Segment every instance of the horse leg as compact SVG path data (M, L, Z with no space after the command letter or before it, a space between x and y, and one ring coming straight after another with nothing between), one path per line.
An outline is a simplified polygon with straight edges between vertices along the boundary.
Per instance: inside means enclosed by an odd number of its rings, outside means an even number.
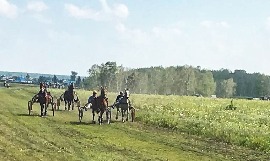
M95 124L94 118L95 116L95 112L92 108L92 117L93 115L92 119L92 123Z
M123 122L125 122L124 117L124 111L125 113L124 109L121 109L122 121Z
M43 116L43 112L44 104L40 103L41 111L41 116L40 114L41 118Z
M109 117L108 113L108 110L106 110L106 120L110 119L109 118L108 115Z
M56 104L54 103L52 103L52 107L53 115L54 116L56 108Z
M100 126L103 122L103 115L104 111L103 108L100 112L99 119L99 124Z
M71 102L69 100L68 103L68 111L70 111Z
M111 111L112 113L111 108L108 109L109 115L109 125L111 122Z
M65 110L67 110L67 106L66 108L67 104L67 101L65 101Z
M126 122L127 120L128 122L129 114L129 105L126 110L127 114Z
M116 117L116 121L118 118L119 108L117 106L116 110L117 108Z
M106 110L106 115L107 123L110 124L110 109L108 107Z
M83 109L81 107L79 110L79 121L81 122L83 115Z
M135 114L135 108L133 106L131 109L131 121L134 122Z
M29 116L31 114L32 108L32 101L28 101L28 106Z
M49 105L50 104L46 103L44 105L44 116L48 115L47 114L47 109Z

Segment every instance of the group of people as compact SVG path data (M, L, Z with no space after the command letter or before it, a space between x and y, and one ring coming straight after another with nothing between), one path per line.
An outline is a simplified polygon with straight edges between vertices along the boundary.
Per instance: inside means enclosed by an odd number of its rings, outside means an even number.
M120 91L119 95L116 97L114 105L118 106L116 105L123 103L129 103L127 104L131 105L129 98L130 97L130 93L128 88L124 88L126 89L124 91ZM45 103L45 99L48 94L50 95L50 92L48 92L45 84L44 83L40 83L40 89L37 95L38 97L38 101L41 105L44 101ZM92 94L88 99L88 103L94 104L98 96L97 97L97 92L95 89ZM72 84L68 87L68 91L69 90L73 91L74 87L74 85ZM101 90L101 96L105 97L107 96L102 93L103 90Z
M128 89L125 89L124 93L123 91L120 91L119 95L116 97L115 103L116 105L120 103L126 103L130 104L130 102L129 98L130 94Z
M129 98L130 94L128 89L126 88L123 93L123 91L120 91L119 95L116 97L115 104L116 105L120 103L128 103L130 106L130 102ZM92 103L93 105L93 103L97 97L97 92L95 89L92 94L88 99L88 103ZM126 101L128 102L123 102Z

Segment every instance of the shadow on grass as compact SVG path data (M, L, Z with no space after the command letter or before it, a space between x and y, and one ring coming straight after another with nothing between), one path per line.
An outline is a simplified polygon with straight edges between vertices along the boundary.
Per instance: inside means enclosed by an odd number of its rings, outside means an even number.
M38 114L30 114L30 115L25 113L23 114L17 114L17 116L23 116L34 117L41 116Z
M19 116L32 117L41 117L40 114L32 113L34 114L31 113L30 115L25 113L23 114L16 114L14 115ZM47 114L46 116L43 116L43 118L50 117L55 117L51 114Z
M64 109L58 109L60 110L56 109L55 111L69 111ZM71 109L71 111L72 111L72 110Z
M81 122L71 121L70 124L73 125L90 125L94 123L88 122Z
M95 125L95 124L98 125L99 125L98 121L97 121L94 123L92 121L90 122L85 122L81 121L83 122L76 121L78 122L74 121L70 121L70 124L73 125ZM103 125L108 125L106 119L103 123ZM114 121L111 121L110 124L115 123Z

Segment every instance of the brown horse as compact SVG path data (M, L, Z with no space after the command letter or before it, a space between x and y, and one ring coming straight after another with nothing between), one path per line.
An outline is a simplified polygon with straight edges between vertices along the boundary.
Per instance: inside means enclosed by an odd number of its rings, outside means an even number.
M53 117L54 116L54 112L56 107L55 106L54 100L53 97L50 92L47 92L46 97L45 95L46 101L45 105L47 109L49 106L50 105L51 105L53 113Z
M99 114L98 121L100 126L103 122L103 115L105 111L106 113L106 119L108 124L110 124L111 115L111 111L109 106L108 106L107 89L102 87L101 88L101 93L99 97L98 95L97 99L96 97L92 103L92 107L91 105L92 110L93 118L92 122L95 123L94 119L95 115L95 113Z
M53 113L53 117L54 115L54 105L53 98L50 93L51 92L46 92L46 90L45 89L41 89L39 93L34 96L28 103L29 116L32 110L32 105L35 103L40 103L41 111L41 116L46 116L47 114L47 109L49 105L51 105Z

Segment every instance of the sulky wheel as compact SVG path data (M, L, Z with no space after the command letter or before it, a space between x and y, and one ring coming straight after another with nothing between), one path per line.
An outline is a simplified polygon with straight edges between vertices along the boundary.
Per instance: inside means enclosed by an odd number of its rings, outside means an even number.
M82 121L83 113L83 109L79 109L79 121L81 122Z
M53 117L55 114L55 107L53 103L52 107Z
M32 101L28 101L28 106L29 116L31 114L32 108Z
M131 111L131 121L134 122L135 116L135 108L132 108Z

